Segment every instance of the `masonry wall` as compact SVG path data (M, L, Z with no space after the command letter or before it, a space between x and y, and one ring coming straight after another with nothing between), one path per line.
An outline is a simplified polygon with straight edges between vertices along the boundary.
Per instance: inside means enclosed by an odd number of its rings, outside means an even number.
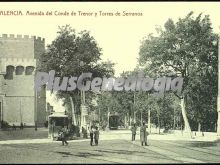
M39 59L39 58L42 54L43 51L44 53L45 49L45 43L43 38L41 41L41 38L39 38L35 41L37 42L34 42L34 57L35 59Z
M5 120L11 124L15 123L20 125L21 120L22 121L28 125L34 125L34 113L35 109L34 100L35 95L34 94L34 76L32 75L17 75L13 74L13 79L7 80L9 79L5 79L5 83L8 84L4 86L4 90L6 95L5 97L5 101L4 120Z
M5 99L5 106L6 104L4 111L4 120L8 122L11 126L13 124L18 125L22 122L29 126L34 126L34 97L17 97L9 96L11 97L6 96Z
M5 85L4 89L6 94L6 96L14 96L18 97L22 96L29 97L34 97L34 75L24 75L26 74L20 75L15 75L14 73L12 80L5 79L5 83L8 85Z
M5 57L9 58L10 57L27 58L34 58L34 53L38 50L35 50L35 42L41 42L41 40L39 37L37 41L35 36L31 37L30 37L26 35L25 36L19 35L16 36L11 34L12 35L3 34L1 38L0 36L0 57ZM42 42L41 46L43 44Z
M46 115L47 117L46 106L46 91L45 86L44 89L43 87L39 93L38 91L37 106L37 119L38 123L37 121L38 126L44 126L44 124L47 120Z
M25 69L30 66L34 67L36 69L37 64L37 60L41 54L45 51L45 44L44 39L38 38L34 36L30 37L26 35L23 36L19 35L5 35L3 34L0 38L0 76L4 76L4 83L8 84L2 87L0 95L1 95L3 104L3 114L2 112L3 120L12 125L13 124L20 125L21 121L27 125L34 126L37 118L37 125L42 127L46 119L46 92L47 91L43 90L36 96L34 88L34 79L35 71L30 75L25 75ZM8 66L14 67L13 75L11 79L6 76L7 67ZM15 71L17 67L24 67L24 72L20 75L16 75Z

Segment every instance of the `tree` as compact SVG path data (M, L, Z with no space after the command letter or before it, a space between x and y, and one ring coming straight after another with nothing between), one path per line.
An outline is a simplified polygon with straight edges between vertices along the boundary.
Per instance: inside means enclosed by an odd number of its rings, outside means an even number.
M38 68L39 71L48 72L51 70L55 70L56 76L60 77L60 81L65 77L75 76L78 77L84 72L92 72L92 78L105 76L108 77L114 74L113 63L109 61L101 62L102 49L98 45L95 39L91 36L89 32L85 30L78 33L72 28L68 25L59 27L58 34L56 38L52 43L47 46L47 50L41 58L40 60L40 64ZM81 96L81 92L77 89L73 91L58 91L56 94L58 98L63 98L65 103L66 102L70 104L71 99L69 98L72 97L75 109L76 116L80 115ZM86 104L92 107L91 101L97 96L93 92L89 91L86 94Z
M184 81L182 91L180 95L176 94L177 97L181 99L182 111L185 127L191 133L191 129L189 125L186 110L189 114L189 110L193 112L198 112L196 116L197 120L202 118L198 116L202 114L200 111L201 107L204 111L207 111L205 104L208 102L203 102L199 100L192 99L192 97L202 95L207 101L210 96L214 98L212 102L209 102L210 107L216 99L216 94L217 90L215 91L217 84L217 78L211 78L212 82L208 81L203 81L201 86L201 81L207 79L211 75L217 77L217 35L213 33L210 20L208 15L203 16L200 13L195 19L193 16L193 12L191 12L184 18L180 18L175 24L172 19L168 19L164 26L164 29L160 28L157 29L158 35L157 37L150 35L143 40L140 50L139 57L139 62L143 67L147 64L150 69L161 75L166 75L171 72L175 75L179 75L183 77ZM192 105L200 105L200 109L198 109L194 106L192 110ZM199 92L194 89L199 88L200 90ZM213 90L208 91L209 87ZM204 93L206 90L206 94ZM195 95L192 93L196 93Z
M173 113L175 106L176 101L174 96L168 93L166 97L158 98L152 95L152 93L141 91L106 91L99 95L98 101L98 105L99 109L103 112L102 117L105 121L108 112L117 112L120 116L121 120L124 120L124 125L126 125L128 120L129 126L132 122L136 122L137 125L141 125L144 120L145 122L150 121L158 127L165 127L170 128L173 123L172 117L174 117ZM136 68L134 71L124 72L119 77L127 78L130 76L136 76L142 71ZM148 115L149 111L150 111L152 115Z

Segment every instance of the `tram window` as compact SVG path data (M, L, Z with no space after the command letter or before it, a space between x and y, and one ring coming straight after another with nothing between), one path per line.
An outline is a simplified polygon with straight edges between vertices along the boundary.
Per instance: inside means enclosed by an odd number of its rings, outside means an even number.
M68 118L60 117L52 117L54 118L49 118L49 124L55 126L63 126L68 125Z
M49 119L49 124L52 125L53 123L53 121L50 117Z
M55 122L55 126L63 126L64 124L64 118L57 118Z

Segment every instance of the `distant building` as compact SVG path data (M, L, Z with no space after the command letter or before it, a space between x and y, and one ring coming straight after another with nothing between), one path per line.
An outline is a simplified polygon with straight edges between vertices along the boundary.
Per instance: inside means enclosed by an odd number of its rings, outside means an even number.
M18 35L16 36L3 34L0 38L0 120L5 121L12 125L13 124L19 125L22 122L29 126L34 126L36 122L38 126L43 126L46 120L46 92L44 88L39 92L34 91L34 77L36 69L39 59L40 55L45 52L45 40L40 38L41 37L36 38L35 36L30 37L26 35L24 36Z

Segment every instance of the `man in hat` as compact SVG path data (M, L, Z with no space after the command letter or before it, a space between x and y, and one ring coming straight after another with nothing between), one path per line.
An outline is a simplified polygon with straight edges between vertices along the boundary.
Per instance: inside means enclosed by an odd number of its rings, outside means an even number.
M136 132L137 128L135 122L131 128L132 136L132 141L135 141Z
M140 139L142 147L145 143L145 146L149 145L147 143L147 137L149 134L146 129L146 126L144 121L143 124L140 128Z

